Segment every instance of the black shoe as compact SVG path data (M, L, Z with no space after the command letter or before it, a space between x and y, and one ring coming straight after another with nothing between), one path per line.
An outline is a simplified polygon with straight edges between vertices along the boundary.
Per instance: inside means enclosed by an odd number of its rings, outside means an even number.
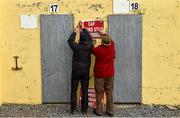
M82 114L87 115L87 108L86 110L82 109L81 108Z
M106 112L106 113L109 117L113 117L114 115L115 114L111 113Z
M74 109L71 109L71 114L76 114L74 113L78 110Z
M75 110L71 110L71 114L75 114Z
M93 113L98 116L102 116L102 115L97 113L95 109L94 108Z
M83 116L84 115L88 115L87 111L82 111Z

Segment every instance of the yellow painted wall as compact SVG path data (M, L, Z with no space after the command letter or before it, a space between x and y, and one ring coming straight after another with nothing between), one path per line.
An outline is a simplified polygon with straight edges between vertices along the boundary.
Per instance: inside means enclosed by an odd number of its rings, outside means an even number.
M2 79L1 68L1 54L0 56L0 105L2 102L2 98L1 100L2 95L1 92L2 84L1 83ZM1 53L1 48L0 50L0 55Z
M1 15L1 20L3 29L1 29L3 37L3 58L2 68L3 66L2 75L2 102L5 103L41 103L41 85L40 56L40 49L39 30L20 30L20 14L28 13L18 8L17 9L16 1L8 0L10 1L1 1L1 8L3 9L3 13ZM20 57L19 62L19 66L23 66L23 70L19 71L14 71L10 69L15 66L15 62L13 58L13 56L17 56L16 55Z
M3 41L2 32L2 26L3 22L0 22L0 104L2 104L2 55L3 57L2 52L2 45ZM0 14L2 14L2 8L0 11ZM0 21L2 21L2 17L0 17ZM1 3L0 6L1 8Z
M1 66L2 62L2 36L0 31L0 105L2 101L1 98L2 97L1 90L2 86L1 82L2 78L2 71L1 73L2 69L2 64ZM0 28L2 24L2 23L1 21L0 24ZM0 13L1 15L1 10Z
M3 54L1 52L2 49L1 49L1 42L0 42L0 105L2 103L2 100L1 97L2 97L2 91L1 88L2 88L2 84L1 83L2 82L2 73L1 72L3 70L1 69L2 67L1 66L2 63L1 63L2 55L1 54ZM0 39L2 39L1 37ZM1 40L0 41L1 41Z
M2 89L2 93L1 95L3 103L29 103L38 104L42 102L41 97L41 78L40 45L40 32L39 27L35 30L20 30L20 15L28 14L37 15L47 13L49 14L49 0L0 0L0 6L1 10L0 23L1 28L0 31L1 37L0 37L3 48L1 53L2 57L2 76L0 72L1 85L0 90ZM180 0L138 0L141 4L142 9L146 9L143 18L143 51L142 70L143 74L142 77L143 81L142 102L148 104L152 103L155 104L180 104L180 56L180 44L179 40L180 26ZM105 22L105 26L107 29L107 15L112 13L112 0L52 0L52 3L60 3L60 14L74 14L76 25L79 20L93 20L101 17ZM19 71L12 71L11 68L14 64L13 56L16 55L20 56L19 65L23 67L23 70Z
M142 57L143 61L142 62L143 66L142 73L143 71L142 77L143 81L142 86L143 84L143 94L142 92L143 99L143 103L166 104L180 104L180 37L179 39L180 31L180 0L141 0L142 7L147 9L143 18L143 52Z

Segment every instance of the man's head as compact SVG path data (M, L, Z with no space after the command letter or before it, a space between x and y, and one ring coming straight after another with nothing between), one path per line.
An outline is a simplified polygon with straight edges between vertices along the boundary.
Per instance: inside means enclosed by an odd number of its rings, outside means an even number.
M81 34L80 32L80 41L82 42L87 41L88 38L87 33L86 35L83 31Z
M101 37L102 43L105 44L109 44L111 41L111 37L106 34L103 34Z

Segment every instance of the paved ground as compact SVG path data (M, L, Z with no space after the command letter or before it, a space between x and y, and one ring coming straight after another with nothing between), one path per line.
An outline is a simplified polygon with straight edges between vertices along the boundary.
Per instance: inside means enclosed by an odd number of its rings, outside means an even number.
M60 116L68 117L72 117L70 116L77 117L82 117L87 116L82 114L81 113L80 111L73 115L70 114L69 109L70 106L66 104L47 104L45 105L1 105L0 108L0 117L8 117L6 116L13 117L17 116L20 117L24 117L29 116L34 117L32 116L41 117L45 116L48 117L62 117ZM180 117L180 106L173 107L149 105L115 105L115 116L124 117L132 117L136 116L143 117L141 116L150 117ZM94 117L93 110L94 109L90 108L88 114L89 112L88 116ZM105 114L102 116L106 116Z

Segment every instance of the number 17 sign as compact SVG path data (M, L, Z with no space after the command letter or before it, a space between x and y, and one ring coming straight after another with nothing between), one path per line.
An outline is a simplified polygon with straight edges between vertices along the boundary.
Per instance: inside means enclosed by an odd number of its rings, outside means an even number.
M59 4L50 4L50 12L59 12Z
M95 20L91 21L83 21L84 26L88 31L90 34L92 38L99 38L100 36L98 33L98 31L100 31L104 30L104 21L102 20Z

